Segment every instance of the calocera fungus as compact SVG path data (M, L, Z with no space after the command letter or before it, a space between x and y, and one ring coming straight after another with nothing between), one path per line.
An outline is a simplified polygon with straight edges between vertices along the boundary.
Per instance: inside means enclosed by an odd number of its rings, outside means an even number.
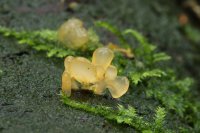
M89 39L88 35L88 31L84 28L83 23L82 21L76 18L71 18L73 19L70 19L61 25L58 31L58 39L61 43L62 44L67 47L69 48L76 49L82 47L87 43Z
M109 44L106 46L115 52L119 52L123 53L126 57L130 58L134 58L134 56L133 52L130 48L124 49L126 48L122 48L118 46L117 45L110 42L111 43L107 43Z
M108 48L104 47L103 48L99 48L94 51L91 63L88 59L81 57L76 57L70 56L66 57L64 63L65 67L65 71L63 72L62 79L62 88L63 92L67 94L67 96L71 96L71 90L73 89L77 90L78 89L85 89L93 91L96 94L100 95L104 94L104 93L107 87L108 89L111 94L113 98L118 98L125 94L127 91L129 87L129 80L125 77L121 76L117 76L117 69L116 67L111 65L111 63L114 57L113 51Z

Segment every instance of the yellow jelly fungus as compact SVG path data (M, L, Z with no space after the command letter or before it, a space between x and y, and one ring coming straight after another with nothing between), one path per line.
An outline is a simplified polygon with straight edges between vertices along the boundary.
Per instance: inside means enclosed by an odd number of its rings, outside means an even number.
M67 94L67 96L70 96L71 94L71 78L69 74L65 71L64 70L62 77L62 89L65 94Z
M104 78L105 70L102 66L98 65L95 65L96 69L97 76L98 80L102 80Z
M71 80L71 88L73 88L75 90L79 90L80 88L79 84L73 77Z
M104 92L106 88L106 83L103 81L101 81L95 84L96 85L91 86L94 93L98 95L102 95Z
M123 53L126 57L130 58L134 58L134 55L131 49L130 48L124 49L126 48L122 48L118 46L117 45L110 42L111 43L108 43L107 47L114 51L115 52L119 52Z
M77 10L79 6L79 4L77 2L73 1L69 3L68 8L72 10Z
M76 49L82 47L87 43L89 38L88 36L88 32L84 27L82 21L76 18L71 18L73 19L70 19L61 25L58 31L58 40L65 46L69 48Z
M92 59L92 63L95 65L97 65L101 66L106 70L107 68L111 63L114 57L114 55L113 51L105 47L101 48L99 48L94 51Z
M64 63L65 69L68 73L69 72L68 69L69 71L69 66L71 61L72 61L74 57L73 56L69 56L66 58L65 59Z
M127 77L121 77L119 76L117 77L113 80L111 80L107 82L107 86L113 98L118 98L120 97L127 92L129 85L129 79L128 81Z
M104 48L99 48L94 51L91 63L88 59L81 57L74 57L70 56L66 57L65 62L64 60L65 70L62 76L62 88L63 92L67 94L67 96L71 96L71 89L77 90L78 89L85 89L93 91L96 94L100 95L104 94L104 93L107 87L113 98L118 98L125 94L127 92L129 85L129 80L125 77L117 76L117 69L116 67L111 65L111 63L114 57L113 51L108 48L102 47Z
M110 65L107 69L105 75L105 79L108 80L114 80L117 76L117 68L114 66Z
M90 63L90 60L87 59L83 57L76 57L77 60L85 62Z
M76 59L72 60L69 68L70 75L79 82L88 84L89 83L97 82L97 80L96 67L90 63L83 61L79 60L75 58Z

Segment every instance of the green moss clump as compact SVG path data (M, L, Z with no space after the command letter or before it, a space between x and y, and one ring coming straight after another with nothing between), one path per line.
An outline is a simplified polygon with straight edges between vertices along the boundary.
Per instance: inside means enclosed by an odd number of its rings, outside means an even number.
M120 105L119 104L117 109L115 109L110 107L99 105L97 105L93 106L87 103L81 102L76 101L68 98L66 95L62 94L61 93L63 103L69 106L77 109L84 110L91 113L102 116L109 120L116 121L117 123L121 123L126 124L132 127L136 128L136 130L144 132L157 132L157 133L161 131L163 132L166 130L163 126L166 113L164 108L158 107L156 110L155 118L153 119L155 120L154 123L149 123L149 122L144 120L144 118L138 115L135 108L131 106L128 106L126 109L124 106ZM170 132L170 130L167 131Z

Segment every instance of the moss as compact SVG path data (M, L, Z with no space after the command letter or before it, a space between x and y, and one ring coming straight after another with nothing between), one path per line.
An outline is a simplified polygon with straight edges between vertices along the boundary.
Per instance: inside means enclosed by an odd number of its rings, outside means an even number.
M155 118L154 117L155 121L154 123L149 123L148 121L144 121L144 118L140 116L136 113L136 109L130 106L129 105L127 109L122 106L123 105L118 105L118 109L117 110L111 107L108 107L100 105L95 105L93 106L87 103L79 102L69 99L66 95L62 94L61 93L63 103L67 105L77 109L84 110L91 113L102 116L107 119L110 120L116 121L117 123L121 123L126 124L132 127L137 128L135 129L141 132L149 131L150 132L173 132L169 130L164 128L163 126L166 113L164 108L158 107L156 111ZM166 130L168 131L165 131Z

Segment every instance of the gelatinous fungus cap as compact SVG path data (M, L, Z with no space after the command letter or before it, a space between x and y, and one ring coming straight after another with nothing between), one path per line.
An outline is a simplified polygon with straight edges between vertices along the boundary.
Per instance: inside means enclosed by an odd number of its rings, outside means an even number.
M65 71L63 72L62 79L62 88L63 92L67 94L69 97L71 94L71 89L81 89L87 89L92 91L96 94L100 95L104 94L104 93L107 87L108 89L111 94L113 98L118 98L125 94L127 91L129 87L129 81L127 77L121 76L117 76L117 69L116 67L111 65L111 63L114 57L113 51L108 48L103 47L95 50L93 54L92 61L91 63L88 59L81 57L74 57L70 56L66 57L64 63L65 67ZM82 85L80 88L78 84Z
M82 47L87 43L89 39L88 35L88 31L84 28L83 23L82 21L76 18L71 18L73 19L70 19L61 25L58 31L58 39L61 43L62 44L66 47L70 48L75 49Z

